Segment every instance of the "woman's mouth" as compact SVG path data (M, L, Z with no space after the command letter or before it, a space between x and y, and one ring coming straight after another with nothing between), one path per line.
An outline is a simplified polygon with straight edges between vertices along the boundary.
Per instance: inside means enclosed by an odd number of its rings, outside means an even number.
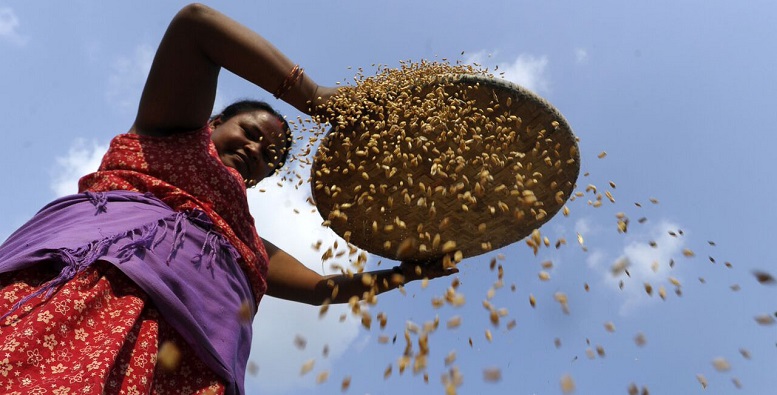
M248 159L246 155L240 152L236 152L235 155L239 160L239 163L240 169L236 169L244 176L245 179L250 179L251 177L250 165Z

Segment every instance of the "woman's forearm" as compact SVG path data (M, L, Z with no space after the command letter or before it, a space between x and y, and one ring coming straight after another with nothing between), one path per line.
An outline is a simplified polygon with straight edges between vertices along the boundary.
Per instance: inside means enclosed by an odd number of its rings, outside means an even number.
M219 72L222 67L270 92L276 91L294 68L294 63L279 50L258 34L224 15L203 5L193 4L185 7L173 18L158 48L143 92L134 127L138 133L161 134L198 128L207 122L213 109ZM318 94L331 95L331 88L319 87L307 73L303 73L301 78L295 79L282 98L297 109L306 113L310 112L309 101L315 101Z
M381 293L395 289L405 284L407 277L392 269L350 274L343 274L326 276L317 284L316 289L317 298L321 303L325 302L335 304L348 302L355 297L361 300L369 300Z
M203 53L215 65L225 68L243 78L270 92L274 92L294 68L295 63L259 34L213 9L200 5L190 5L182 11L182 18L191 19L193 38ZM314 99L314 95L318 86L307 73L303 73L301 79L284 94L283 99L301 111L309 112L308 102Z

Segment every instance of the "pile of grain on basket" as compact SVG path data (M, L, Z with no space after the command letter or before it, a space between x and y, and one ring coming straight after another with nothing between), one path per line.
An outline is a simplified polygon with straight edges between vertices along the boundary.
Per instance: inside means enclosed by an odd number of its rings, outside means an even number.
M485 253L523 239L558 212L572 193L579 171L579 157L576 139L561 114L541 98L528 91L469 66L423 62L405 64L397 69L383 69L335 97L330 107L334 125L319 146L312 168L312 196L327 225L348 242L374 254L393 259L421 262L442 258L447 266L466 258Z

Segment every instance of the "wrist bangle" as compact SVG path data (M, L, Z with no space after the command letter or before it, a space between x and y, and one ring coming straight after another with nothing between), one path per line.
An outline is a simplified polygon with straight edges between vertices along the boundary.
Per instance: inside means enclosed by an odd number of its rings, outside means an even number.
M279 86L273 93L273 96L277 99L282 98L292 87L298 83L304 74L304 70L299 65L295 65L288 75L286 77Z

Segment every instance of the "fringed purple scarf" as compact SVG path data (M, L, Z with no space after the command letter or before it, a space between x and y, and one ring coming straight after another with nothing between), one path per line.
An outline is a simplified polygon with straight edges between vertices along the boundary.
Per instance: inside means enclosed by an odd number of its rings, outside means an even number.
M121 191L101 193L88 192L61 198L47 205L0 246L0 274L23 269L39 264L61 264L60 274L49 282L40 292L50 293L98 260L112 263L137 284L149 297L168 323L179 332L205 364L228 383L227 393L243 394L245 371L251 344L251 324L238 318L241 305L249 303L250 311L255 311L254 298L249 284L238 264L239 254L222 236L212 230L211 222L202 211L176 212L152 195ZM16 309L30 298L26 298L17 303Z

